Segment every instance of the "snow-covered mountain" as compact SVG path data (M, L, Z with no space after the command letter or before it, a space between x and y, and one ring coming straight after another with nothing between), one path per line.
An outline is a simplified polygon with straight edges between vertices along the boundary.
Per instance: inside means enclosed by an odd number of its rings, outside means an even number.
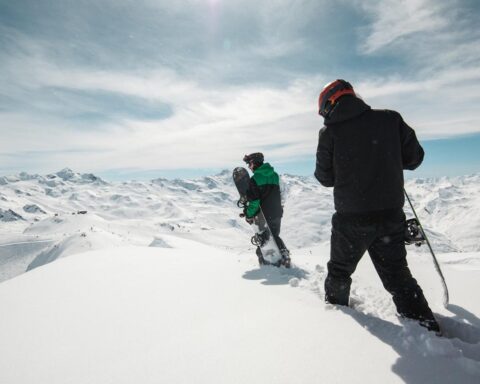
M137 182L109 183L92 174L78 174L67 168L56 173L43 176L24 173L12 176L5 176L0 179L0 240L8 239L13 234L17 235L17 243L23 237L55 241L56 255L64 242L72 243L72 236L82 243L93 243L97 246L105 239L106 245L127 242L137 245L147 244L157 233L174 232L180 236L192 238L217 246L232 247L244 247L244 237L250 230L243 220L238 218L238 210L235 205L237 194L232 183L230 171L224 171L218 175L191 180L176 180L156 179L149 182ZM420 179L407 181L406 188L435 247L440 252L464 252L480 250L480 175L426 180ZM282 233L289 246L295 248L312 246L330 240L330 219L333 211L332 190L321 187L312 177L282 175L287 194ZM408 216L413 216L407 203L405 207Z
M250 232L248 225L238 217L239 211L235 204L237 195L228 170L217 175L191 180L156 179L149 182L136 182L109 183L92 174L80 174L66 168L56 173L43 176L24 173L0 178L0 248L3 255L0 259L0 281L59 257L87 250L123 244L147 245L159 234L173 232L179 236L197 240L214 246L241 249L245 248L245 238ZM425 180L420 179L408 181L406 187L437 252L464 252L480 250L480 175L462 177ZM321 187L312 177L282 175L287 195L282 234L290 248L303 248L327 242L330 236L330 219L333 211L332 190ZM28 258L19 249L34 240L36 245ZM407 204L406 213L413 217Z
M292 251L293 269L258 267L250 240L251 229L240 217L230 171L199 179L109 183L91 174L80 174L68 169L47 176L22 174L0 178L0 306L5 309L0 317L0 383L48 382L53 383L193 382L204 383L313 383L317 382L382 383L477 383L480 379L480 301L473 299L480 286L480 192L480 175L408 181L405 186L428 233L450 287L451 305L443 309L441 286L426 248L409 247L409 263L440 322L446 338L438 338L412 322L399 319L371 264L365 256L353 278L351 308L338 309L323 303L323 282L329 253L330 219L333 211L332 190L321 187L313 178L282 174L287 196L281 236Z

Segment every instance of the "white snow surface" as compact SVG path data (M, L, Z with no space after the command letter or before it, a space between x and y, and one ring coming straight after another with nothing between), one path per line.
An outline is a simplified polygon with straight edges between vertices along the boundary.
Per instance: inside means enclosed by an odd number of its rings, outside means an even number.
M91 174L80 174L68 169L46 176L23 174L0 177L0 211L9 212L8 221L0 221L0 383L367 383L480 383L480 300L476 297L480 287L480 175L407 181L406 187L435 250L450 289L450 306L443 308L441 286L426 248L409 248L408 262L440 322L445 337L437 337L414 322L398 318L389 294L384 290L367 254L354 273L350 308L339 308L323 302L323 285L329 253L330 220L333 209L331 189L322 188L313 178L283 175L287 197L281 236L292 251L293 269L259 267L250 240L251 228L238 217L237 198L230 171L194 180L154 180L150 182L108 183Z

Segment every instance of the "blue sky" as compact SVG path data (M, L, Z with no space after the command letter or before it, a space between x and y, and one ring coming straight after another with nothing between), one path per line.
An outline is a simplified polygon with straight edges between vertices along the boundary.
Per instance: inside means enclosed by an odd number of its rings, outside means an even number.
M318 134L323 122L317 114L317 97L324 84L336 78L348 79L371 107L397 110L416 131L427 152L425 164L411 175L424 177L480 172L480 33L478 26L480 2L473 0L363 0L312 1L194 0L165 1L161 0L17 0L0 0L0 175L23 171L46 173L68 166L77 171L93 172L113 180L200 176L239 165L245 153L260 151L283 173L312 174Z

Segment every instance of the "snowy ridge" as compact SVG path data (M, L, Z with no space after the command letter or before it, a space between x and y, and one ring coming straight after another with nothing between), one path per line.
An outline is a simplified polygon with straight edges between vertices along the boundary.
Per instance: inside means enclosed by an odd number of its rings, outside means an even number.
M55 258L39 254L40 260L52 260L62 256L64 238L81 235L85 238L78 240L91 245L91 249L119 244L148 245L157 234L170 232L215 246L243 249L245 245L245 236L251 232L247 224L238 217L239 210L235 206L237 194L231 180L231 172L226 170L217 175L191 180L169 180L160 178L147 182L108 183L92 174L80 174L66 168L56 173L44 176L22 173L12 176L3 176L0 188L0 221L4 222L0 229L0 244L7 242L11 232L28 236L35 235L37 240L52 240L55 244ZM407 181L406 188L437 253L479 251L480 223L480 175L462 177ZM331 189L323 188L311 177L282 175L286 193L285 211L282 234L290 248L306 248L329 241L331 216L334 209ZM3 264L3 277L8 276L6 261L0 259ZM426 246L412 252L421 254L428 251ZM85 239L94 233L96 240L91 242ZM413 217L407 204L407 216ZM12 258L7 263L16 262Z

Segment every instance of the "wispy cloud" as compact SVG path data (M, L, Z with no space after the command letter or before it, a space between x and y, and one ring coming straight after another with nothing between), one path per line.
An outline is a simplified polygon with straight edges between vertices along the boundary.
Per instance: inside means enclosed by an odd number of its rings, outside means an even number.
M245 152L265 150L272 159L296 159L314 155L318 130L323 123L316 113L316 100L319 91L327 81L346 76L372 106L400 110L422 138L441 137L479 131L480 114L476 111L480 95L479 36L460 0L451 2L427 0L338 2L334 10L327 1L288 0L254 1L212 1L194 0L174 2L147 0L142 2L103 0L95 3L81 1L66 8L53 1L45 1L45 8L8 4L0 17L0 131L0 156L3 169L51 170L66 165L82 170L125 169L160 169L222 167L237 163Z
M445 3L433 0L385 0L381 1L364 1L358 2L374 21L366 28L367 36L361 48L366 53L372 53L413 34L428 34L437 32L449 24L447 13L449 7L445 7Z
M427 0L381 1L366 1L355 2L372 22L359 28L360 43L358 47L360 54L395 57L400 61L405 63L404 67L417 70L421 76L436 70L451 70L456 71L460 68L472 68L479 65L480 57L480 31L478 27L478 19L479 7L462 0L442 1ZM414 79L415 74L408 74Z
M309 82L298 80L283 88L248 85L218 85L213 89L191 80L187 80L167 67L148 71L110 71L77 67L60 66L39 55L24 56L19 60L12 58L4 63L4 69L15 82L9 86L19 91L18 98L30 94L37 94L38 99L29 105L37 111L50 112L35 118L28 115L9 112L4 112L0 124L0 131L8 134L9 140L0 143L0 148L8 153L13 147L26 154L36 150L36 156L50 157L53 164L59 158L50 152L60 146L68 149L63 154L65 161L82 169L92 168L92 159L95 159L93 167L111 167L112 163L121 168L135 167L146 168L154 166L162 168L189 167L210 167L227 162L234 162L246 152L277 144L292 146L306 137L299 136L299 130L284 129L282 121L301 114L312 115L314 124L319 122L311 111L314 106L314 96ZM69 110L90 111L91 102L77 104L80 95L103 94L132 97L154 106L168 105L171 114L160 119L136 117L120 117L96 123L95 129L87 129L85 121L62 120L66 102ZM56 105L57 99L47 93L53 90L62 94L62 104ZM119 111L111 110L116 106L109 106L106 116L119 115ZM77 150L90 147L91 155L87 157ZM18 157L6 156L4 163L18 161ZM11 126L22 127L17 132L10 133ZM34 52L42 52L37 46ZM297 124L304 120L296 119Z

